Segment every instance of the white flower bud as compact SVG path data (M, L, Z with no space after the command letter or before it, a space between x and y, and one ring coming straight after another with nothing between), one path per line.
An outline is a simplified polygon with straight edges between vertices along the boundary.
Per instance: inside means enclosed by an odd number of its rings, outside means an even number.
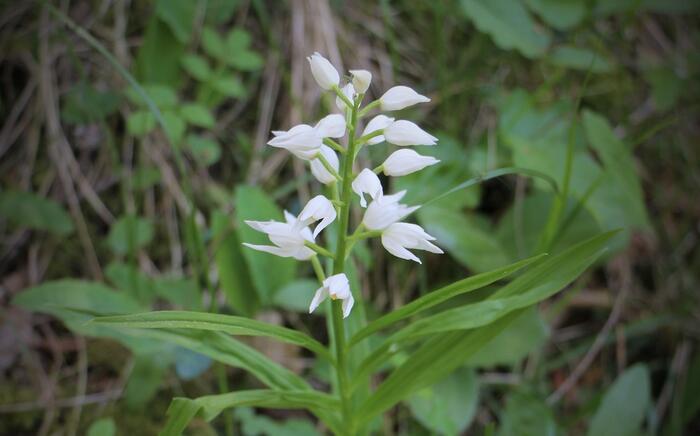
M311 68L312 75L320 87L325 90L329 90L338 85L340 78L338 72L329 61L317 52L316 52L311 56L307 57Z
M382 245L393 255L403 259L415 261L421 263L420 259L407 249L419 249L442 255L443 251L440 248L430 242L436 239L425 232L423 228L416 224L404 223L394 223L384 230L381 237Z
M378 130L383 130L389 125L394 122L394 118L389 117L380 114L371 119L363 131L362 136L368 135ZM379 135L372 138L367 141L368 144L372 145L380 143L386 140L383 135Z
M314 177L320 182L327 185L336 181L336 179L326 168L319 158L311 160L311 171ZM329 147L325 145L321 145L319 153L323 155L332 168L337 172L339 168L339 160L335 152Z
M307 226L312 223L321 220L321 221L316 227L313 232L313 238L316 238L321 231L335 220L337 214L332 202L322 195L317 195L308 202L298 216L299 223L303 226Z
M435 145L438 139L420 128L419 126L412 122L405 120L397 120L384 129L384 136L386 141L392 144L401 146L416 145Z
M353 190L360 198L361 207L366 207L367 203L363 194L368 193L373 200L374 200L383 194L383 189L380 181L377 175L372 170L364 168L353 181L351 185Z
M354 100L356 93L355 89L351 83L347 83L343 88L342 86L341 91L345 97L352 102ZM336 97L335 103L337 107L343 114L346 110L350 109L346 103L339 97Z
M314 238L309 228L303 225L291 214L285 211L286 223L271 221L244 221L251 227L256 230L267 234L271 242L275 244L274 246L243 243L243 245L249 248L283 257L292 257L298 260L308 260L316 253L312 250L304 245L306 241L313 242Z
M307 125L303 124L294 127L287 132L281 131L274 131L272 134L276 136L267 143L271 146L286 149L301 159L306 160L310 160L314 158L319 151L322 144L322 139L317 133L315 129Z
M402 219L419 208L420 206L409 207L398 202L402 199L406 192L405 190L395 194L386 196L380 195L375 200L370 203L365 212L362 223L370 230L383 230L392 224Z
M325 117L318 122L314 128L319 136L322 138L340 138L345 135L346 125L345 118L339 114L332 114Z
M412 89L406 86L394 86L384 93L384 94L380 99L381 109L385 111L391 111L403 109L418 103L429 102L430 99L418 93Z
M348 278L343 272L329 277L324 280L321 287L316 291L309 308L309 313L312 313L329 295L332 300L342 300L343 317L345 318L349 315L354 303L354 299L351 292Z
M428 166L436 164L441 161L431 156L423 156L411 149L401 149L392 153L385 161L382 165L383 171L385 175L397 177L406 175L423 169Z
M365 70L349 70L353 77L352 79L352 83L356 91L361 94L364 94L370 86L372 75L369 71Z

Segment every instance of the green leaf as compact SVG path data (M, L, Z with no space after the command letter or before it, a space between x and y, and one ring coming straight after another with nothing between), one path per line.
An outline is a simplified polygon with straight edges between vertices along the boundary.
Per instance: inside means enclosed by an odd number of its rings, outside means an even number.
M437 239L437 244L445 249L451 255L463 265L478 272L488 271L502 266L508 263L509 258L494 235L488 224L479 222L477 216L469 215L459 211L432 206L421 207L418 213L420 223L424 226L426 231Z
M130 181L134 189L145 190L154 186L161 180L161 175L159 169L155 167L143 166L138 166L132 174Z
M211 128L214 126L215 122L210 110L205 106L195 103L189 103L181 106L179 112L181 117L190 124L206 128Z
M224 41L218 33L212 27L205 27L202 31L201 40L204 51L210 56L218 60L225 62L226 60L226 50Z
M233 75L223 75L215 78L210 82L212 87L218 92L226 96L231 97L242 97L246 95L246 91L242 83L238 77Z
M651 392L649 371L645 365L637 364L626 370L608 390L591 421L587 434L591 436L631 436L640 433L647 409L651 402Z
M354 344L380 330L388 327L401 320L414 315L456 296L482 288L507 277L546 256L542 254L509 265L492 271L468 277L429 293L373 321L351 338L350 345Z
M158 311L154 312L119 316L95 318L94 323L115 325L132 328L165 329L187 329L217 331L233 335L270 337L284 342L302 346L328 359L333 360L325 347L317 341L303 333L290 329L243 317L199 312L175 311Z
M143 85L143 89L147 95L159 109L166 109L176 107L178 102L178 98L174 89L170 86L157 84L150 84L146 85ZM147 104L143 96L132 87L125 92L127 99L132 103L143 108L147 108Z
M194 78L200 81L206 81L212 76L212 72L207 60L200 56L192 54L186 54L181 60L181 64L185 71Z
M87 436L114 436L116 432L116 426L112 418L102 418L98 420L93 422L88 429Z
M408 401L410 409L419 422L432 432L443 435L455 435L462 434L474 418L477 409L479 388L477 375L473 369L467 368L460 368L441 381L430 387L419 391L412 397Z
M515 366L530 353L544 345L550 334L549 327L535 307L524 311L507 327L482 348L467 359L466 363L473 366L482 367L492 367L498 365Z
M499 431L499 436L554 436L558 435L557 426L552 412L543 400L535 394L521 388L511 393L508 397L505 408L501 417L501 427Z
M241 431L242 435L271 436L281 435L286 436L321 436L313 423L307 420L291 418L281 422L272 419L266 415L260 414L255 414L252 408L248 407L238 407L234 412L234 418L241 423Z
M236 51L245 50L250 46L251 42L251 37L249 33L245 30L240 28L232 28L226 37L226 41L225 43L228 50L235 53Z
M528 7L539 15L546 23L559 30L567 30L572 28L579 24L585 17L587 13L587 8L585 0L524 0Z
M99 121L116 112L120 103L120 95L112 91L101 91L88 84L81 82L70 89L66 94L63 101L61 112L61 117L65 122L73 124L84 124Z
M155 297L154 286L152 280L136 268L121 262L116 261L110 263L105 270L105 275L116 288L131 295L145 306L150 306Z
M230 54L228 60L228 64L232 67L242 71L254 71L258 70L263 66L264 62L263 58L256 52L248 50L242 50Z
M319 286L317 281L309 279L300 279L291 282L281 288L273 297L273 303L277 306L283 309L306 314L308 312L309 304L316 290Z
M139 137L144 136L152 131L155 127L156 123L155 117L149 110L140 110L142 111L137 111L130 114L127 119L127 131L132 135Z
M182 77L179 65L180 59L184 53L186 46L177 39L168 25L153 14L148 23L142 43L137 53L135 65L137 78L143 83L160 84L177 87L181 81Z
M159 277L153 280L154 292L160 297L177 307L194 310L201 310L202 306L201 295L193 278L163 277Z
M475 0L461 0L462 10L479 30L490 35L498 46L506 50L516 49L525 56L531 58L537 58L543 56L550 43L550 35L537 25L519 0L493 0L486 2Z
M239 4L239 0L208 0L206 3L206 15L205 17L206 21L215 24L222 24L228 21L231 17Z
M238 313L251 317L256 313L259 303L259 299L242 253L243 247L234 229L230 219L226 214L217 211L213 213L212 222L215 244L214 256L219 277L220 284L230 306Z
M0 192L0 217L4 218L14 226L31 229L47 231L59 236L65 236L71 233L74 228L70 215L66 212L60 204L52 200L33 193L15 190L8 190Z
M644 75L645 79L651 87L651 95L658 110L663 111L671 109L677 102L683 94L683 90L685 81L680 78L673 69L667 66L661 66L645 71Z
M163 353L142 353L136 355L134 365L129 377L125 390L125 401L128 408L135 411L149 403L156 394L162 385L168 369L174 359L174 355L167 355Z
M197 135L191 134L186 137L186 143L190 152L198 162L206 166L212 165L219 161L221 156L221 148L218 142L212 139Z
M186 130L186 124L182 117L174 111L163 111L163 119L165 126L166 133L170 141L176 146L180 143Z
M190 0L157 0L155 10L156 16L168 25L173 33L180 43L185 44L190 40L193 28L194 20L197 14L197 3Z
M244 406L252 406L268 408L293 409L306 409L335 411L340 407L337 399L321 392L307 391L248 390L216 395L205 396L193 400L182 398L175 398L168 409L168 420L165 430L159 434L163 436L176 436L182 433L191 419L198 414L208 421L212 420L224 410L228 408Z
M266 235L251 228L243 221L248 220L258 220L262 221L273 220L283 221L282 213L269 196L258 188L246 186L240 186L236 189L235 198L235 215L238 234L241 241L254 244L270 245L271 243ZM279 257L244 247L242 252L248 266L254 284L263 304L270 304L275 293L294 279L296 268L296 262L292 259Z
M566 45L555 47L547 58L552 64L568 68L586 71L590 71L594 73L606 73L611 71L615 68L608 59L589 49Z
M152 241L154 234L153 224L146 218L129 215L119 218L112 226L107 238L107 242L113 252L120 255L124 255L131 252L145 247Z

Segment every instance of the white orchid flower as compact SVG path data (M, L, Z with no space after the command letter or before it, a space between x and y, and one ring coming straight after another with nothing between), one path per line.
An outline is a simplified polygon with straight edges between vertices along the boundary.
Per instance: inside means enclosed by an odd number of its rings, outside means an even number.
M369 87L371 82L372 76L371 72L364 70L349 70L352 75L352 83L355 89L358 93L363 94L367 91Z
M338 72L329 61L317 52L315 52L312 56L306 57L309 62L312 74L314 78L320 87L325 90L329 90L338 85L339 83L340 77Z
M362 134L362 136L366 136L379 130L384 130L388 126L394 122L395 119L381 114L376 116L369 121ZM369 139L367 143L371 145L377 144L385 141L385 137L383 135L379 135Z
M409 87L405 86L394 86L384 93L380 99L380 106L383 111L393 111L402 109L416 104L430 101L430 99L418 93Z
M331 201L322 195L317 195L307 203L300 213L297 219L302 226L307 226L317 221L322 220L315 228L313 232L313 238L315 239L320 232L334 221L337 215L335 208Z
M340 138L345 135L346 125L345 119L342 115L336 114L331 114L321 119L314 128L317 134L322 138Z
M350 101L353 102L356 95L356 91L352 83L349 83L344 86L341 89L342 94ZM345 113L346 110L349 109L347 105L340 97L336 97L335 103L337 107L341 112Z
M349 315L354 303L354 299L351 292L348 278L343 272L329 277L324 280L321 287L317 289L309 307L309 313L312 313L325 299L329 297L333 300L342 300L343 317L345 318Z
M274 131L272 132L275 137L268 142L268 145L278 148L285 148L299 158L305 160L312 160L319 152L323 139L312 126L302 124L294 127L287 131Z
M407 249L416 249L425 250L433 253L440 254L445 253L440 248L430 242L436 239L424 231L421 226L414 224L397 222L390 225L382 232L381 239L382 244L387 250L390 253L397 257L408 260L412 260L416 262L421 263L420 259Z
M405 120L397 120L384 128L384 136L386 141L392 144L401 146L416 145L434 145L437 143L438 139L425 131L413 122Z
M383 189L380 181L377 175L372 170L364 168L353 181L351 185L352 189L360 198L361 207L367 207L367 202L364 196L365 193L369 194L372 199L375 200L383 194Z
M381 166L385 175L397 177L407 175L425 168L440 162L439 160L431 156L423 156L411 149L401 149L392 153Z
M313 176L321 183L327 185L336 181L335 176L328 171L320 159L317 158L310 161L310 165ZM339 160L337 155L330 147L323 145L319 148L319 152L336 172L339 170Z
M274 246L243 243L243 245L249 248L283 257L290 257L300 260L309 260L315 253L313 250L305 246L305 242L314 242L314 237L309 228L303 225L291 214L285 211L286 222L268 221L244 221L251 227L256 230L267 234Z
M362 223L368 230L381 231L385 229L395 222L399 221L419 208L421 206L414 206L410 207L399 203L407 191L403 191L392 195L380 195L370 203L365 212Z

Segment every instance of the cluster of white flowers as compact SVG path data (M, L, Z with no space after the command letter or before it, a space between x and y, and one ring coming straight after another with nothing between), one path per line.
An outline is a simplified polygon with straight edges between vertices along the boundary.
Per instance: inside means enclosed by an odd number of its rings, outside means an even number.
M273 138L267 143L271 146L286 149L298 158L310 162L311 173L322 184L331 185L341 182L339 153L352 164L360 147L385 142L398 146L423 145L436 145L437 139L412 122L378 114L370 120L359 137L352 139L356 147L350 152L335 139L343 138L349 126L353 134L356 128L357 119L376 107L383 111L396 111L431 100L406 86L395 86L384 93L381 98L359 111L359 105L371 83L372 74L365 70L350 70L351 81L341 88L339 73L330 62L317 52L308 58L313 77L321 88L334 91L337 95L336 104L342 113L328 115L314 125L301 124L284 131L273 131ZM419 258L408 249L418 249L436 253L444 252L430 241L436 240L417 225L399 222L420 207L401 204L406 191L386 196L377 173L395 177L407 175L439 162L433 157L423 156L411 149L399 149L391 154L382 164L373 170L366 168L355 175L350 165L351 188L359 197L361 207L366 208L362 222L351 238L360 237L381 236L381 242L388 252L400 258L420 262ZM318 254L333 256L330 252L314 242L320 232L335 220L344 204L336 197L333 202L321 194L308 202L297 217L285 211L286 222L266 221L246 221L252 228L267 234L273 245L255 245L244 243L247 247L285 257L292 257L298 260L309 260ZM322 301L329 297L342 300L343 316L347 317L354 303L348 280L344 272L324 279L312 300L309 311L314 311ZM309 226L319 222L312 231ZM365 194L372 200L368 204Z

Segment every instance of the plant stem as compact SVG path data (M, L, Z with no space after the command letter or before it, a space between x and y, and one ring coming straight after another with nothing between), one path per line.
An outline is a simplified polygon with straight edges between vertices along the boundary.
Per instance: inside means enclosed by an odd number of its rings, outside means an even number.
M352 169L356 153L356 147L357 143L355 139L359 100L352 105L349 129L348 151L343 160L341 198L342 204L339 216L339 226L336 252L333 265L333 274L339 274L344 272L346 254L351 198L352 193L351 189ZM349 434L353 434L353 426L348 395L348 377L346 357L346 341L342 310L342 304L340 300L331 301L332 309L332 320L337 368L336 368L338 392L341 401L343 426Z
M332 258L334 258L334 254L325 248L312 242L306 240L305 245L305 246L311 249L317 253L324 256Z

